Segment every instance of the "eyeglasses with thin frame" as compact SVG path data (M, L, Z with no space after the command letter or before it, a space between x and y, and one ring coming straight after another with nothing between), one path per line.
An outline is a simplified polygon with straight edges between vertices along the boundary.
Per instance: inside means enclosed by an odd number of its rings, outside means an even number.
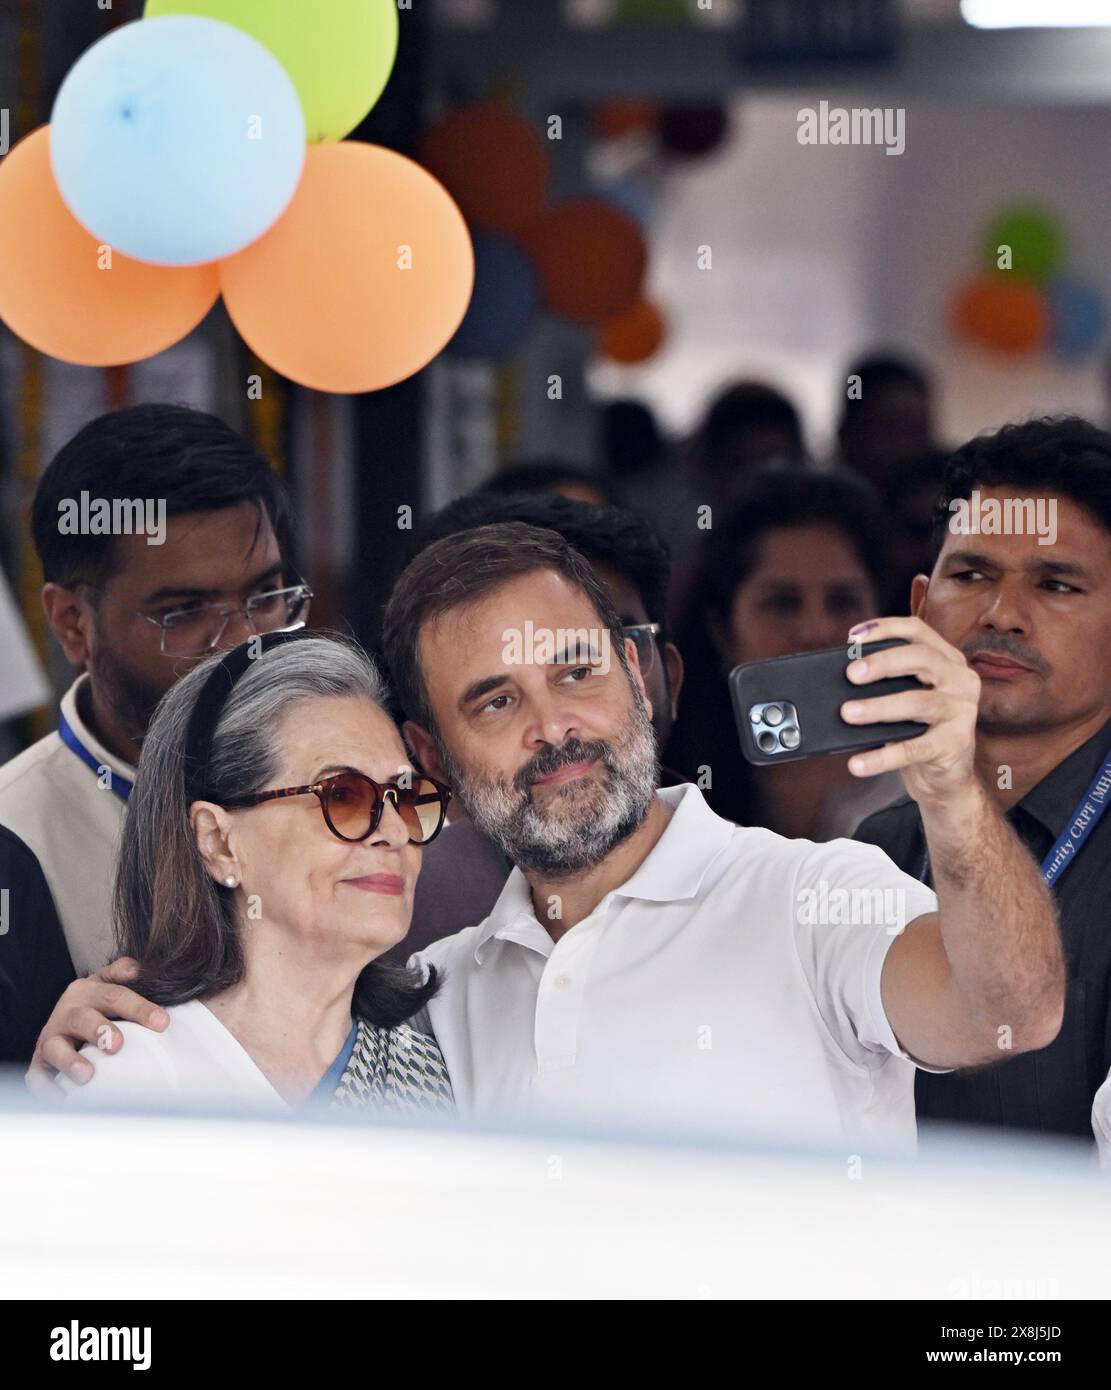
M646 676L652 669L656 658L657 644L662 632L662 623L644 623L640 624L623 625L622 630L624 636L633 640L636 647L641 674Z
M386 801L390 799L410 834L409 844L428 845L442 831L453 792L445 785L420 773L381 784L362 773L352 771L336 774L309 785L268 791L221 802L226 809L248 809L272 800L312 794L318 798L326 825L334 836L349 843L365 841L379 826Z
M306 627L309 605L314 595L311 587L303 583L254 595L243 605L210 604L175 610L158 619L129 607L97 585L83 585L160 630L162 654L171 657L187 657L207 655L218 648L232 618L237 615L243 617L253 635L279 631L294 631Z

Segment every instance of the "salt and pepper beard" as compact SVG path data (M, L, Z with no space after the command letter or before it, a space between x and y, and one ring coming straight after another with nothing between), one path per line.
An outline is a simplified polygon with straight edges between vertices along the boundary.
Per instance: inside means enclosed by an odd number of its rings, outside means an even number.
M571 876L596 866L643 823L651 807L658 780L658 749L643 694L630 680L633 703L628 719L612 740L583 741L576 739L542 750L511 779L463 770L441 743L440 753L449 781L475 825L522 871L539 873L552 880ZM532 796L532 782L563 767L594 759L606 769L602 780L593 772L550 788L542 804Z

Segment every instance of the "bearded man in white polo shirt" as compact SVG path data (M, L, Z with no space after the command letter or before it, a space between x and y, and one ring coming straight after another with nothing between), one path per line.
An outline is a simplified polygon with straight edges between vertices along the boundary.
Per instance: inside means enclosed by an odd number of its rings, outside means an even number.
M386 614L384 644L415 752L427 771L449 779L476 823L516 865L490 917L413 958L440 971L443 984L425 1019L442 1047L459 1108L481 1114L566 1113L620 1123L658 1122L886 1146L914 1142L913 1063L940 1069L993 1061L1003 1038L1012 1050L1041 1048L1055 1037L1063 1007L1062 961L1053 908L1035 865L974 778L972 759L979 679L959 654L915 619L883 619L865 637L907 637L908 645L849 667L854 681L915 673L929 688L877 699L870 709L842 708L850 722L921 720L930 730L918 739L855 755L850 766L863 777L899 767L922 811L935 874L937 898L872 847L844 841L818 845L732 825L713 814L694 785L656 790L655 744L634 644L623 641L618 614L587 563L557 534L518 523L484 527L439 540L412 563L397 584ZM146 1023L143 1001L91 979L72 986L48 1028L42 1061L66 1070L72 1056L67 1039L96 1033L105 1007Z
M400 578L387 611L383 642L400 699L412 718L405 730L422 764L453 784L475 822L517 866L487 921L427 948L416 961L437 966L445 985L428 1010L461 1106L488 1113L537 1107L629 1121L677 1120L699 1126L899 1143L913 1138L913 1061L939 1070L997 1059L1001 1038L1014 1050L1044 1047L1057 1032L1064 1000L1061 955L1054 913L1033 861L980 788L971 765L979 680L958 652L913 619L885 619L865 640L904 637L910 642L848 670L854 680L913 673L932 687L876 700L872 708L843 710L850 722L920 719L928 734L855 756L852 770L867 776L899 767L924 814L936 874L937 897L870 848L844 841L818 845L732 825L711 813L695 785L658 790L649 712L633 649L590 569L554 533L508 524L449 538L426 550Z

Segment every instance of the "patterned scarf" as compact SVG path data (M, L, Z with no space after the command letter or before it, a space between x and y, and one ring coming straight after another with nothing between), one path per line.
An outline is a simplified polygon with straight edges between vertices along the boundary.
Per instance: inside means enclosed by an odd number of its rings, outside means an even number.
M359 1019L354 1048L330 1104L330 1108L345 1109L373 1108L396 1112L416 1111L430 1113L449 1111L454 1108L454 1099L444 1059L434 1038L418 1032L405 1024L389 1029L371 1025Z

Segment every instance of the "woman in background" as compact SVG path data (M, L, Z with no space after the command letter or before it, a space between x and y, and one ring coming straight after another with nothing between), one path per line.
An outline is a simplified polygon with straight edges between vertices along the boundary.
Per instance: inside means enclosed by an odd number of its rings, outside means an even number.
M847 770L847 754L830 755L762 769L743 761L727 683L728 672L737 664L847 644L850 627L879 613L886 600L885 515L871 489L848 475L776 471L754 474L735 510L707 536L707 548L676 640L688 667L684 699L665 758L698 777L700 768L710 770L704 796L716 812L741 824L764 826L786 836L824 840L850 834L864 816L896 799L903 789L896 773L858 782Z

